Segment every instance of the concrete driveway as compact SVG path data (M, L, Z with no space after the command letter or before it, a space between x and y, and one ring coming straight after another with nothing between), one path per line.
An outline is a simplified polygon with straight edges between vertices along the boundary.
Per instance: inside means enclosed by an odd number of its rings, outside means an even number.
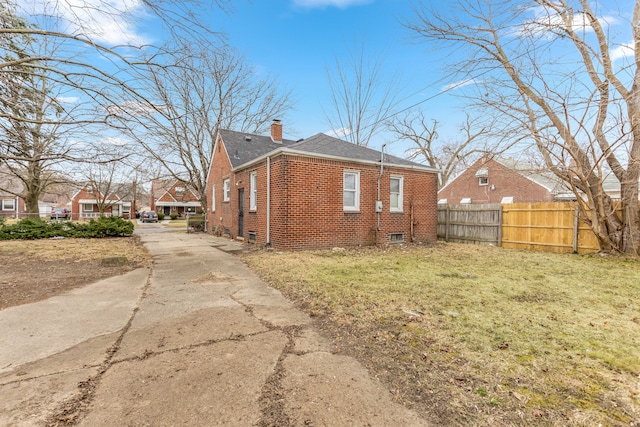
M164 231L163 225L147 224L136 229L155 261L152 271L141 269L122 276L105 280L48 300L0 311L0 425L171 426L414 426L427 425L416 414L393 402L389 393L354 359L330 353L331 346L313 328L309 318L257 277L232 254L242 248L240 243L207 235Z

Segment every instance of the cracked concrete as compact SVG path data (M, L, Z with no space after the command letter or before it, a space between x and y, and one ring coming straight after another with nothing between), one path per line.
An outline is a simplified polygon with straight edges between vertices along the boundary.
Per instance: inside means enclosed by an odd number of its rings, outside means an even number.
M41 302L0 311L0 326L4 333L0 351L0 425L167 426L173 425L234 426L323 426L346 425L386 426L416 426L427 425L415 413L393 402L390 393L352 358L331 354L331 344L314 330L309 317L292 306L278 291L268 287L230 253L241 249L241 244L209 235L178 233L153 233L161 230L162 225L150 224L141 229L140 235L155 260L149 279L145 270L114 278Z

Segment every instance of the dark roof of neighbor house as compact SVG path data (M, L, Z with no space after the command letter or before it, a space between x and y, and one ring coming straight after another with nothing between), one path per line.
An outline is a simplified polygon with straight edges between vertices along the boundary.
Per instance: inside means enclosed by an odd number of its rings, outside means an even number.
M380 162L381 152L364 146L354 144L322 133L317 134L309 138L297 141L285 140L281 143L273 141L270 136L253 135L227 130L221 130L220 135L227 149L231 164L234 169L270 153L279 150L291 152L304 153L317 156L338 158L356 161ZM391 155L385 154L384 159L385 164L415 167L437 171L437 170L428 166Z
M189 191L197 197L197 194L190 184L184 181L173 178L167 179L156 179L152 180L151 186L151 190L153 197L157 200L161 198L164 194L168 192L179 182Z
M0 187L19 193L23 191L25 185L20 180L5 168L0 168ZM7 198L8 197L12 198L16 196L4 190L0 189L0 196Z

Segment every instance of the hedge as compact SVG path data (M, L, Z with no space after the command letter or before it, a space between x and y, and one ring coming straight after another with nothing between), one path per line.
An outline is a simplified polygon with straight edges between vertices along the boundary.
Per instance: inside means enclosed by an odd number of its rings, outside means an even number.
M93 238L116 237L130 236L133 232L134 226L131 222L118 217L102 217L97 220L93 219L87 222L72 222L68 221L60 222L49 222L38 219L24 219L12 225L0 225L0 240L11 240L20 239L29 240L58 237Z

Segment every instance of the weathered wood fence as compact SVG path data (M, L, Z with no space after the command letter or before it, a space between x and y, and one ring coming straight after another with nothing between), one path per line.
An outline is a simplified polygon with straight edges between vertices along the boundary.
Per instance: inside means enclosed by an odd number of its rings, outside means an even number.
M588 225L579 220L576 203L526 203L521 204L449 205L439 205L438 210L438 238L447 241L486 244L492 244L509 248L542 250L552 252L595 253L599 248L597 240Z

